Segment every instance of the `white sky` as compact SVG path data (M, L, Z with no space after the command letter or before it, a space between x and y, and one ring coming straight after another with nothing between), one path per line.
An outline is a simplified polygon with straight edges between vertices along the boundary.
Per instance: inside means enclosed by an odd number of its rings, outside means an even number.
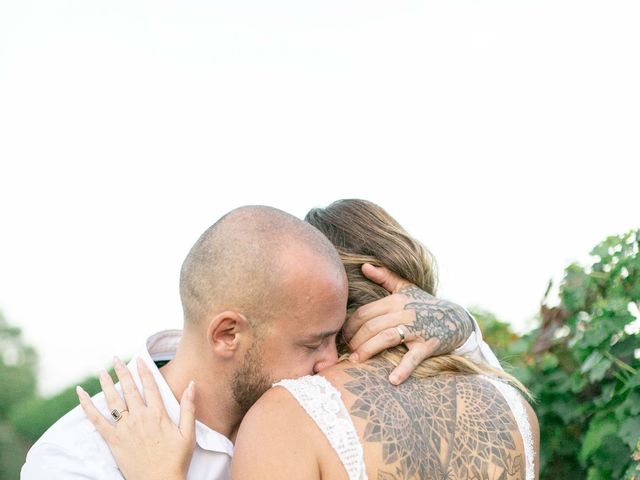
M4 0L0 2L0 308L11 322L20 326L41 355L41 390L48 394L106 366L113 354L129 357L152 331L182 325L177 286L180 263L199 234L222 214L240 204L269 204L298 215L339 198L359 197L377 201L436 253L441 271L441 295L465 304L485 307L523 331L536 313L549 278L560 275L567 262L580 259L602 238L639 226L638 195L640 140L640 5L635 1L349 1L187 1Z

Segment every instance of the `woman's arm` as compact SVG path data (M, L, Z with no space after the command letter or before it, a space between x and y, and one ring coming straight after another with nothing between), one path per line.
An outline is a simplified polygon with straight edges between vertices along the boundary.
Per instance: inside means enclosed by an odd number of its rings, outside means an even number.
M120 416L119 420L107 419L97 410L88 394L80 386L76 389L81 405L87 416L108 445L124 477L128 480L185 480L195 444L195 411L194 398L195 392L193 383L184 391L180 404L180 423L176 426L169 418L153 376L142 360L138 359L136 363L143 387L146 403L140 394L128 369L120 360L115 359L115 371L121 384L124 400L118 393L109 375L105 371L99 378L108 406L112 411L117 410Z
M362 362L389 348L405 343L408 351L390 375L390 382L397 385L405 381L422 361L432 356L455 352L463 355L472 354L471 361L482 361L487 358L486 351L490 353L490 360L496 358L484 343L476 323L467 311L461 306L449 301L434 297L384 267L376 267L370 264L363 264L362 273L370 280L383 286L391 295L358 308L343 326L343 334L352 352L351 360ZM496 360L496 368L500 368Z

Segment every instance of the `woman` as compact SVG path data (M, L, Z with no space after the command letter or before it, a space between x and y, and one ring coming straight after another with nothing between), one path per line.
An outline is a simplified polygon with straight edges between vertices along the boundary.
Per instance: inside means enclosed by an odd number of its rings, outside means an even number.
M260 399L245 416L237 436L233 464L233 478L363 479L368 478L383 480L412 478L481 479L537 479L538 426L533 410L508 382L527 392L514 377L454 355L444 355L425 360L405 383L396 387L387 380L405 352L420 340L414 329L427 328L427 319L397 332L406 342L360 364L342 361L317 375L279 382ZM337 248L344 262L349 280L349 315L361 306L388 296L388 290L366 279L361 270L369 264L385 267L411 282L407 284L397 281L390 288L410 298L439 301L427 295L435 293L435 270L430 253L379 206L362 200L340 200L323 209L313 209L305 219L325 234ZM176 441L183 453L175 453L173 443L163 441L166 447L145 450L146 460L138 459L141 437L131 436L129 445L112 445L116 459L135 478L135 466L147 462L164 472L163 478L185 478L177 466L187 464L185 442ZM139 426L148 438L163 439L180 437L173 432L160 432L152 421ZM187 394L182 399L186 414L181 426L183 432L189 432L191 398ZM344 343L340 347L344 354L348 350ZM150 478L145 467L145 475L137 478Z

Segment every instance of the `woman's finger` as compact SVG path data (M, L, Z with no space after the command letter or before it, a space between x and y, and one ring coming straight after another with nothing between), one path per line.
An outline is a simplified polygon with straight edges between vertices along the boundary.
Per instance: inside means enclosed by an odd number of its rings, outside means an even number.
M382 330L382 331L372 338L364 343L350 355L349 359L352 361L362 362L387 349L398 345L403 342L395 326Z
M343 326L343 335L348 339L354 336L357 331L367 322L372 319L389 313L399 309L397 303L399 299L392 296L388 296L364 305L358 308L347 320ZM400 301L405 301L404 299L400 299Z
M349 341L349 346L352 351L359 350L362 344L369 341L389 328L404 325L413 324L415 319L415 312L410 310L403 310L391 313L374 318L364 323ZM409 337L409 332L405 327L406 341L413 340L413 337ZM397 332L394 338L399 339Z
M377 267L371 264L366 263L362 265L362 272L368 279L380 285L391 293L397 292L401 289L411 284L412 283L404 279L388 269L384 267Z
M143 393L144 400L149 407L160 410L166 413L166 409L163 402L156 382L151 372L143 360L139 356L136 360L137 369L141 380L143 390L142 395Z
M129 410L133 411L144 406L145 405L140 394L131 374L127 367L118 357L114 357L114 367L117 377L118 377L125 401Z
M399 364L391 373L388 380L394 385L398 385L404 382L420 364L424 360L432 356L437 350L440 343L435 337L426 341L418 340L407 344L408 352L404 355Z
M110 439L115 427L109 423L109 422L99 411L94 405L92 400L83 388L77 385L76 391L81 405L86 415L89 420L100 434L104 438L108 441Z
M179 428L184 438L192 439L195 443L195 384L192 380L183 393L180 403L180 413Z
M99 375L99 379L102 390L104 394L107 405L110 410L116 409L120 412L127 411L127 405L125 401L121 396L121 395L116 389L112 379L108 372L104 370L102 370Z

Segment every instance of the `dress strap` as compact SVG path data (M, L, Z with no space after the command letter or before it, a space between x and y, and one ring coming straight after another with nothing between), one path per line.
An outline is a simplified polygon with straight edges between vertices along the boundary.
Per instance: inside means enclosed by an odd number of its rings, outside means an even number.
M316 375L303 377L293 380L283 380L274 384L273 386L281 386L288 390L320 428L336 452L347 472L349 480L367 480L362 446L350 416L341 398L341 393L322 376Z
M489 381L498 389L505 399L513 413L515 419L523 441L525 454L525 480L534 480L534 452L532 431L527 413L524 407L522 398L513 387L502 381L488 377L484 377Z

